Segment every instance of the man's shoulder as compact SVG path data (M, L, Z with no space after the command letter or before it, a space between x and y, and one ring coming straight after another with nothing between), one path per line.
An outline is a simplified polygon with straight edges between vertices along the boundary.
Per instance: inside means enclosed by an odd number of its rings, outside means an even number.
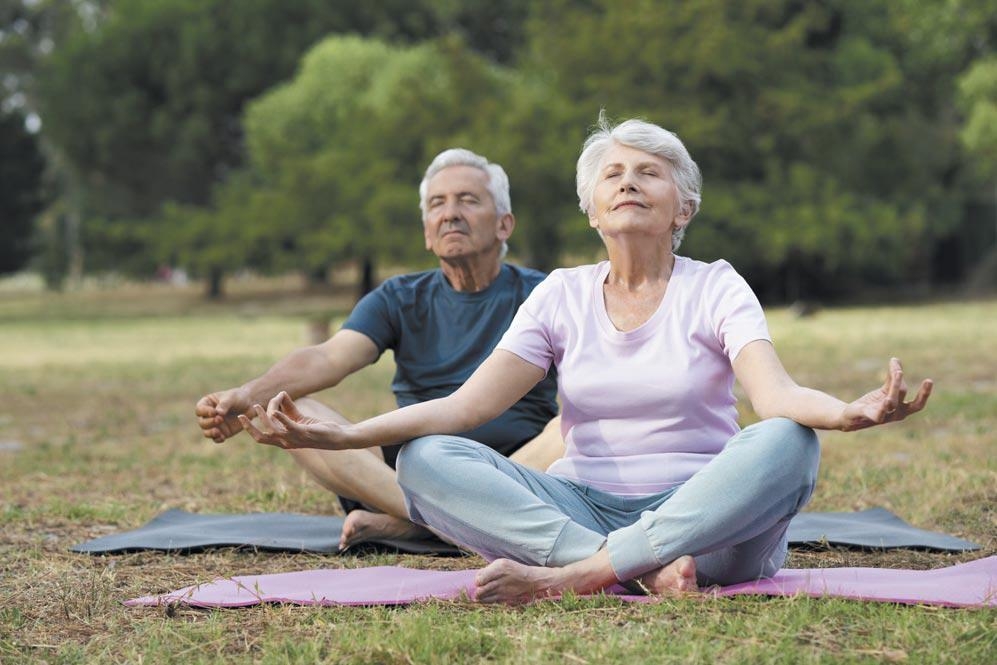
M438 279L439 269L430 269L428 270L401 274L392 276L384 280L376 289L388 294L395 294L418 291L433 287L437 284Z
M504 263L504 267L509 273L513 279L528 285L531 288L543 281L547 277L547 273L538 270L509 263Z

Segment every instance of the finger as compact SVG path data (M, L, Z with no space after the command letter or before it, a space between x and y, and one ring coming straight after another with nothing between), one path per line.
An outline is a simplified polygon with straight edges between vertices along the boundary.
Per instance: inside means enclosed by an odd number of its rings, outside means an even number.
M290 418L288 415L281 411L277 411L272 414L272 419L283 426L286 431L302 431L302 428L299 423Z
M900 388L903 382L903 373L900 361L896 358L891 358L889 365L889 375L887 383L888 388L886 398L885 413L890 414L894 413L900 401Z
M230 397L225 397L218 400L215 409L215 413L220 416L228 415L231 408L233 404L233 399Z
M253 411L255 412L260 423L260 428L263 432L270 433L275 432L275 426L272 420L262 406L256 403L253 407Z
M237 418L242 425L244 430L253 438L259 442L265 435L246 415L239 415Z
M279 447L283 447L278 440L274 439L272 435L265 432L257 428L247 416L239 414L238 418L246 432L257 442Z
M905 379L901 378L898 395L899 403L903 403L906 398L908 392L908 388Z
M302 418L302 414L288 393L282 392L281 394L284 398L282 402L282 411L290 416L295 420L299 420Z
M215 405L210 401L208 396L205 396L198 401L195 407L195 415L202 417L209 417L215 415Z
M923 409L933 390L933 381L930 379L924 379L919 386L918 392L914 399L908 406L908 413L914 413Z
M268 402L267 409L267 414L270 415L280 410L283 401L286 395L286 393L282 391L276 395Z

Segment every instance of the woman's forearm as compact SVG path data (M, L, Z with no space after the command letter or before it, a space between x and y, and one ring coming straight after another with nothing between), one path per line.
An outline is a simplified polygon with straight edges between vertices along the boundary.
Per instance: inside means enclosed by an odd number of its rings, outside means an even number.
M759 405L757 411L759 416L765 419L777 417L785 417L812 428L830 430L842 428L842 415L846 406L845 402L821 391L793 384L784 388L779 392L778 396Z
M453 434L466 431L480 425L465 410L458 407L453 396L410 405L345 427L348 448L359 448L388 445L405 441L431 434Z
M366 447L396 443L431 434L453 434L467 431L488 422L508 409L526 394L543 376L542 370L509 352L499 350L492 353L458 390L446 397L409 406L347 427L348 447Z

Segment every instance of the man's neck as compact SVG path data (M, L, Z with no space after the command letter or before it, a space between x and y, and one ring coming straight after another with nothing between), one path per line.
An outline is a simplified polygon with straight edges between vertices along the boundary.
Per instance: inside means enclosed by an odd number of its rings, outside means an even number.
M456 291L473 293L483 291L493 283L500 273L502 262L497 256L482 260L479 256L478 261L466 258L450 259L441 259L440 267L448 282Z

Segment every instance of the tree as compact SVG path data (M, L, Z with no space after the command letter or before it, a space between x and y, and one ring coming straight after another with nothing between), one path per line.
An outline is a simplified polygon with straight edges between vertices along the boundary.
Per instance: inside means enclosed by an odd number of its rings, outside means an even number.
M978 273L972 281L982 284L988 281L993 282L993 276L997 274L997 58L991 57L979 61L972 65L959 81L960 100L966 111L966 120L959 137L967 150L975 159L974 167L981 176L990 181L992 189L993 237L987 257L981 261ZM981 237L981 245L985 243Z
M26 130L24 115L16 112L0 112L0 227L4 240L0 245L0 274L17 271L26 265L32 254L33 219L43 208L42 180L44 172L44 162L35 136Z
M404 49L366 38L329 37L306 54L296 77L249 104L245 118L248 165L242 174L217 190L212 211L207 218L191 215L191 223L211 230L190 231L199 242L185 244L185 260L201 263L221 246L240 248L243 265L276 272L295 268L310 276L321 275L335 261L356 260L368 269L375 260L394 260L417 265L427 261L419 236L420 217L416 188L427 162L442 149L459 144L486 154L495 161L512 154L499 148L512 129L525 127L531 114L522 109L539 109L542 97L517 76L470 52L460 39L451 38ZM531 175L516 164L502 163L528 183ZM240 261L232 254L227 269Z
M240 118L245 102L291 74L301 53L325 33L340 31L376 32L405 36L423 13L417 4L399 1L380 3L329 3L322 0L117 0L101 30L80 34L53 55L42 84L46 126L53 140L62 147L73 164L91 176L89 186L100 193L99 207L112 215L153 215L165 200L199 205L208 202L212 186L241 163L243 152Z
M8 0L0 5L0 96L0 109L22 115L25 122L30 124L37 146L45 160L51 186L49 197L52 207L42 219L36 234L40 265L49 287L60 288L67 276L77 282L82 276L82 246L80 238L81 188L75 173L58 147L48 140L39 118L38 80L45 61L52 52L78 32L92 31L98 26L107 0Z
M769 298L848 294L859 284L897 285L903 280L927 280L933 239L955 227L960 220L951 207L952 172L958 169L958 156L945 134L945 92L936 79L918 80L915 63L919 60L903 31L908 7L854 0L834 2L704 0L700 2L633 0L557 0L537 6L529 21L529 68L548 79L569 100L577 127L591 124L602 106L615 118L641 116L677 131L705 172L704 208L691 227L682 251L706 259L723 256L733 261Z
M143 220L164 221L159 213L167 201L181 207L209 205L213 188L241 166L244 156L241 116L246 102L292 74L301 54L328 32L372 33L403 41L419 38L435 28L434 15L419 2L397 0L375 3L331 3L319 0L117 0L109 2L104 19L93 31L77 31L50 53L39 76L40 107L46 135L64 156L71 173L82 174L78 198L82 207L81 216L100 228L83 230L84 237L126 241L118 255L140 243L145 254L171 254L173 228L161 225L157 231L112 229L114 223L127 227ZM90 258L115 257L116 251L105 251ZM118 261L90 268L120 268Z

